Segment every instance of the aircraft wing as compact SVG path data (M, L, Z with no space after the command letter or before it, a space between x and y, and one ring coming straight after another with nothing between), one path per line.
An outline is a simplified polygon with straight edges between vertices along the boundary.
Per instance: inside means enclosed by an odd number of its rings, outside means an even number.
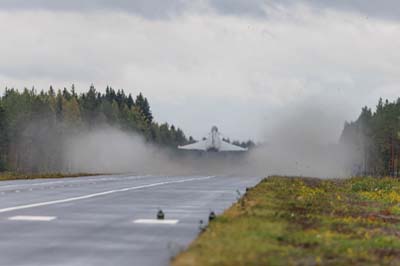
M226 142L225 141L221 141L221 144L220 151L245 151L249 150L247 148L243 148Z
M184 150L193 150L206 151L207 149L207 142L205 139L204 141L200 141L195 143L183 146L179 146L178 148Z

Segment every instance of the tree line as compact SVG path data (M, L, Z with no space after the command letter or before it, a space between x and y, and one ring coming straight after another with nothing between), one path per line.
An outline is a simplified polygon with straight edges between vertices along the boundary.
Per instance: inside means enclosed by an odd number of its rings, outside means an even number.
M193 137L187 138L181 129L167 123L159 124L154 120L148 99L140 93L134 97L130 94L126 94L123 90L115 90L109 86L105 89L105 93L98 92L92 84L86 93L77 94L74 87L55 90L52 86L46 91L42 90L38 92L35 88L19 90L6 88L4 93L0 98L0 170L39 172L40 171L58 171L61 167L62 160L61 143L63 136L76 134L83 129L88 130L103 125L108 125L119 128L125 131L138 133L148 142L165 147L175 147L193 142Z
M384 175L399 176L400 170L400 97L395 101L391 102L380 99L374 112L370 108L366 107L362 108L361 114L356 121L350 122L346 122L340 139L340 142L343 146L351 155L349 159L349 166L354 174L361 175L373 175L382 176Z
M223 138L222 140L228 143L230 143L237 146L244 148L252 149L256 147L256 145L252 140L244 141L234 140L232 141L228 138Z

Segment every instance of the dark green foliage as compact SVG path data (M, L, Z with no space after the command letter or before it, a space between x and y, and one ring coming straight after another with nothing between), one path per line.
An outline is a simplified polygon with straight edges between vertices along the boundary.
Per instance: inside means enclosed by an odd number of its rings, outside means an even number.
M191 136L190 135L188 142L190 144L195 143L195 141L193 137Z
M62 143L63 137L73 135L81 129L94 128L98 126L110 125L120 128L125 131L138 133L147 141L159 145L175 148L180 145L189 143L182 130L167 124L160 125L154 121L148 100L140 92L135 101L130 93L127 97L123 89L116 92L112 87L107 87L104 94L97 91L93 84L87 92L79 95L76 94L74 84L70 89L56 90L51 85L47 92L43 91L37 93L35 89L29 90L25 88L22 92L6 88L4 95L0 99L0 171L7 170L29 172L57 171L61 170Z
M222 140L226 142L240 147L245 148L251 149L256 147L256 144L251 140L245 141L241 141L243 142L236 140L232 141L228 138L223 138Z
M143 97L142 93L140 93L137 97L135 103L135 104L139 110L143 115L147 123L151 124L151 123L153 120L153 118L147 98Z
M400 98L394 102L384 101L380 99L374 113L369 107L364 107L358 119L354 122L350 123L346 122L344 128L341 138L341 144L348 150L351 155L351 162L349 165L354 174L387 175L399 175L400 163L398 159L400 154L400 141L399 137L400 127Z
M251 140L247 140L249 141L242 141L244 142L237 141L233 141L232 144L239 146L243 148L246 148L251 149L256 147L256 144ZM229 143L229 138L228 141Z
M7 140L7 133L6 128L7 130L6 120L5 111L0 102L0 171L1 171L5 170L6 166L6 154L8 141Z

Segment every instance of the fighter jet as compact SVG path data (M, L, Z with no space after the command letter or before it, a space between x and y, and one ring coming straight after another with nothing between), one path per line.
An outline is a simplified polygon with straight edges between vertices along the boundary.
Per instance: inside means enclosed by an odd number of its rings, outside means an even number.
M249 149L233 145L223 140L216 126L213 126L209 135L205 140L201 141L191 144L183 146L178 146L179 149L186 150L192 150L212 152L241 152L246 151Z

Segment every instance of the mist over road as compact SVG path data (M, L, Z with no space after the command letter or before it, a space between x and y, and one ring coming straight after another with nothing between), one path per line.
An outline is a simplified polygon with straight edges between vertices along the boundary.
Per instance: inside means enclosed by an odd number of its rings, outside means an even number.
M170 257L189 244L199 234L199 220L207 222L210 209L220 213L237 200L237 190L244 192L246 187L255 186L261 179L256 177L212 176L121 176L106 176L43 180L0 182L0 255L0 265L168 265ZM157 212L159 207L166 213L165 224L153 224Z

